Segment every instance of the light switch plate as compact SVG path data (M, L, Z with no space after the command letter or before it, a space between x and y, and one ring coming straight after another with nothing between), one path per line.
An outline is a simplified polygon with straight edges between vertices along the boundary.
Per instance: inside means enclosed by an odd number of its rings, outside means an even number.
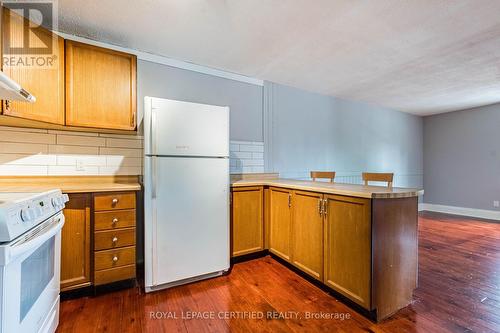
M500 206L500 202L496 200L494 202L493 200L493 205L495 208L499 208Z
M85 169L83 160L79 159L77 159L76 162L76 170L79 171L84 171Z

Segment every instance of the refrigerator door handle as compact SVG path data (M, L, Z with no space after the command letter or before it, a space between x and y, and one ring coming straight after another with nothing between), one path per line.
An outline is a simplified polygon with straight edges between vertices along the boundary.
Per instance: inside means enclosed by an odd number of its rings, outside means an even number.
M157 118L156 113L154 108L152 108L151 111L151 124L150 128L151 134L150 132L151 142L151 151L153 155L157 155L157 139L156 141L157 133Z
M151 166L152 170L151 175L152 197L154 199L156 199L157 195L157 156L152 156L151 159Z

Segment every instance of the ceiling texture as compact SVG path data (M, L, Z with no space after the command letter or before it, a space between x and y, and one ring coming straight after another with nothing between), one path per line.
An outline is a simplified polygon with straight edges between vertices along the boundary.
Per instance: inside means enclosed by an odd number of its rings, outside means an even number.
M500 102L500 0L494 0L299 0L86 0L59 0L59 31L138 50L334 96L363 102L420 115L433 114Z

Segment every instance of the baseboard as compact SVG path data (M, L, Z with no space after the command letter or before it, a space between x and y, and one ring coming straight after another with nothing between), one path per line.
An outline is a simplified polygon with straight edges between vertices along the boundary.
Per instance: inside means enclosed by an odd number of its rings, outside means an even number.
M479 218L500 221L500 211L487 210L470 208L452 206L432 204L428 203L420 203L418 209L420 211L428 211L444 213Z

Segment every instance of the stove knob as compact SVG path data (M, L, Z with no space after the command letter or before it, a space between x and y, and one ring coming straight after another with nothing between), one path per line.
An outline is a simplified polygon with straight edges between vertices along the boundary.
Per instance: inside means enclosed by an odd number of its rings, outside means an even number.
M31 208L26 208L21 210L21 218L24 222L28 222L31 221L36 218L36 213L35 209Z

